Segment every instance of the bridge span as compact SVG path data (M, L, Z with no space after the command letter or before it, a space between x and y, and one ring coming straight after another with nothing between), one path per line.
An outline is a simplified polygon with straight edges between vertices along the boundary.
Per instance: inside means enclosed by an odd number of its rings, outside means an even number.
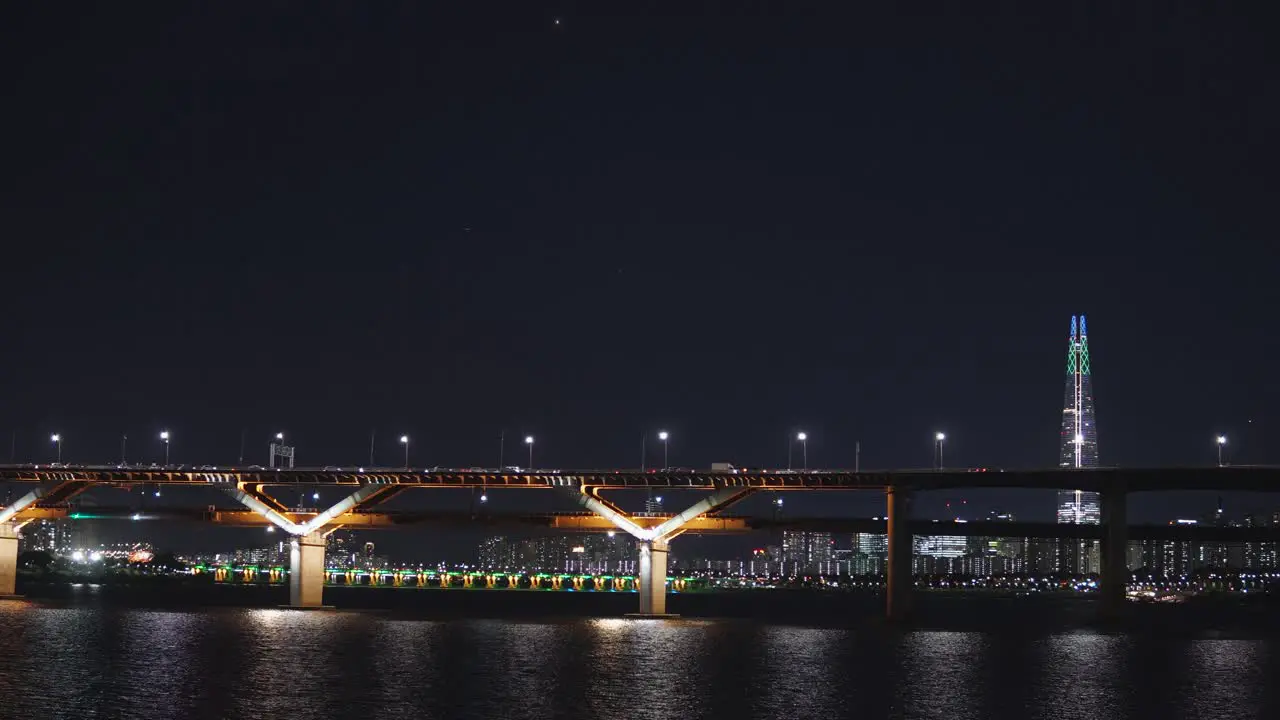
M753 527L722 514L725 509L756 491L878 491L886 494L886 518L880 527L888 535L887 615L899 619L910 613L912 537L922 525L910 519L911 498L918 491L958 488L1082 489L1101 493L1102 524L1080 529L1101 540L1103 560L1100 593L1104 611L1113 611L1123 603L1126 583L1127 497L1132 492L1179 490L1280 491L1280 468L1249 466L1198 468L1106 468L1027 470L902 470L868 471L828 470L644 471L627 469L507 471L474 469L302 468L279 469L251 468L0 465L0 481L34 483L36 488L0 510L0 597L15 591L18 528L28 521L52 516L76 495L99 486L127 488L143 485L196 485L215 488L236 499L246 510L210 518L216 522L269 522L291 535L290 605L301 608L321 607L324 578L324 550L327 536L342 526L394 527L393 515L371 512L379 503L409 489L458 488L555 490L573 498L589 514L553 519L550 528L595 531L602 527L629 533L639 542L639 615L665 617L667 555L670 541L686 532L739 531ZM680 513L668 516L631 515L602 495L608 490L705 490L705 496ZM280 486L337 486L352 489L348 496L327 509L313 513L294 513L265 491ZM971 534L960 524L929 524L931 534ZM984 534L1008 534L1012 527L1005 526Z

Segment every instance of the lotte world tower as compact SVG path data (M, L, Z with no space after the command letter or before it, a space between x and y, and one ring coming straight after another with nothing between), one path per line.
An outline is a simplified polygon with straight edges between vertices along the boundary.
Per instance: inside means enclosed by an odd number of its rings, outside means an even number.
M1096 468L1098 459L1093 388L1085 316L1072 317L1066 368L1066 387L1061 429L1059 466L1065 468ZM1057 523L1072 523L1095 524L1100 523L1100 506L1098 493L1078 490L1063 490L1058 493L1057 510ZM1059 559L1059 570L1071 572L1091 572L1096 566L1096 552L1092 552L1095 542L1065 541Z

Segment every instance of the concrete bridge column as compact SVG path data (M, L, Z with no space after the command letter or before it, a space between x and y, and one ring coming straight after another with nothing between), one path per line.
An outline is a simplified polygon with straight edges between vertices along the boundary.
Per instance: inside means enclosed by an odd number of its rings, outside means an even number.
M16 580L18 549L18 534L13 523L0 523L0 599L10 599L20 597L16 595Z
M1122 611L1125 603L1129 572L1127 566L1127 494L1122 488L1115 488L1103 492L1100 499L1101 521L1103 528L1103 538L1101 544L1101 561L1100 588L1101 612L1105 615L1114 615Z
M912 551L913 536L909 527L911 491L905 489L890 487L887 493L887 539L888 553L886 573L886 614L889 620L904 620L910 615L913 590Z
M307 535L293 537L290 541L290 603L289 607L307 609L323 608L322 595L325 573L325 551L326 539L321 532L314 532Z
M667 540L659 539L641 542L639 552L639 586L640 606L636 617L670 617L666 611L666 588L668 552L669 548Z

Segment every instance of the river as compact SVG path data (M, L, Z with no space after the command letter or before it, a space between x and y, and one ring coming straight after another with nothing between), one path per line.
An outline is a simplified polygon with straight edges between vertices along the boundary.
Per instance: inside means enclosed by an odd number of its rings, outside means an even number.
M637 621L599 615L619 608L587 601L514 612L527 604L515 591L499 602L490 591L396 591L362 595L327 592L327 600L363 609L305 613L272 607L277 595L213 591L204 598L155 596L82 586L0 606L0 718L360 718L833 718L1060 719L1280 718L1280 631L1274 607L1149 607L1116 625L1098 625L1088 602L946 597L923 599L920 621L904 627L879 620L872 602L829 596L702 598L683 610L726 608L732 617ZM564 603L544 593L538 602Z

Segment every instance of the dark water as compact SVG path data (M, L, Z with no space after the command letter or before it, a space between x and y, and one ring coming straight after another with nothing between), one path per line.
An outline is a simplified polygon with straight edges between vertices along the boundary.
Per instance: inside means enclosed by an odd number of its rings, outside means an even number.
M80 588L29 602L0 602L0 718L110 717L115 718L643 718L1090 718L1280 718L1280 639L1273 607L1147 607L1119 625L1098 626L1087 602L945 598L924 599L920 623L903 629L878 620L873 601L792 596L681 599L687 610L763 608L754 618L635 621L607 617L467 618L533 603L510 593L501 601L481 592L326 594L333 603L400 604L395 609L307 613L263 607L193 607L190 597L144 598L121 591ZM276 596L211 592L205 601L269 604ZM604 607L598 598L563 606L581 614ZM565 602L542 594L536 602Z

